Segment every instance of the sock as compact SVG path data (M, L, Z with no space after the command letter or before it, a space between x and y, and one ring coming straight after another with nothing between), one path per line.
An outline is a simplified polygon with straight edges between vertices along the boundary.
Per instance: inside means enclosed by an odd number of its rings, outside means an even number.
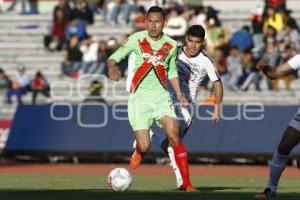
M285 168L288 158L288 156L286 155L278 154L277 149L273 155L272 160L270 164L270 172L268 185L267 187L271 189L274 192L276 192L280 177L282 173Z
M173 170L175 174L177 184L177 188L181 188L180 187L183 183L182 177L180 173L180 171L176 163L174 152L172 147L169 146L167 149L168 153L171 163Z
M188 157L185 147L182 143L178 145L173 147L174 151L175 159L177 165L180 171L183 181L183 187L185 187L191 184L190 182L189 175Z

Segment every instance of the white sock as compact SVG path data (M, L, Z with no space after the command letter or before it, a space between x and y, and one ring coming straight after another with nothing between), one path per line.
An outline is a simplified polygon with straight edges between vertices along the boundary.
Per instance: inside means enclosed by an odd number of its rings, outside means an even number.
M273 155L272 160L270 164L270 172L268 185L267 187L271 189L274 192L276 192L280 177L282 173L285 168L288 158L288 156L286 155L279 154L276 149Z
M175 158L174 152L172 147L169 146L167 149L168 153L171 163L172 167L176 177L177 187L178 188L183 184L183 180L181 175L180 172L180 171L176 163Z

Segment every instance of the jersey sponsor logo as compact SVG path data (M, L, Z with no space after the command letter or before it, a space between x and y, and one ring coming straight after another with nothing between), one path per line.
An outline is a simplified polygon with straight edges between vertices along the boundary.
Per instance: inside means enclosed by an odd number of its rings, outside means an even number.
M156 67L156 66L161 65L163 65L163 58L160 54L159 56L152 55L148 53L143 53L144 60L146 60L146 62Z
M144 38L141 42L139 39L139 45L142 52L145 60L137 70L135 73L131 83L130 92L133 93L135 92L140 84L152 69L154 69L155 74L157 77L162 86L166 89L167 82L166 79L166 71L163 62L173 47L171 43L165 42L163 45L158 51L158 52L154 54L154 52L152 48L150 43L148 42L146 38ZM168 49L168 51L165 50Z

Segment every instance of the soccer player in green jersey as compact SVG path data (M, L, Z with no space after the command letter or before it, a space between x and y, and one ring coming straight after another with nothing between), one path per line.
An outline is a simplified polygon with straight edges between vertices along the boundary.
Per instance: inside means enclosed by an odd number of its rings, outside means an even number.
M120 77L120 71L117 65L120 61L132 53L134 53L134 62L135 66L134 73L131 77L130 87L130 94L128 102L128 113L129 121L133 129L137 143L136 149L130 161L131 168L136 169L140 164L143 157L150 148L150 129L155 119L162 127L167 136L169 143L173 148L176 162L178 166L183 179L182 189L188 192L194 192L199 191L191 185L189 174L188 157L185 147L181 141L179 134L179 128L169 92L166 90L167 79L169 79L179 101L186 108L189 104L182 93L180 89L176 65L177 51L178 47L176 42L167 36L162 31L166 22L163 10L160 7L154 6L148 10L146 21L146 31L137 32L130 36L127 42L120 47L117 51L112 54L108 60L109 76L112 80L118 81Z

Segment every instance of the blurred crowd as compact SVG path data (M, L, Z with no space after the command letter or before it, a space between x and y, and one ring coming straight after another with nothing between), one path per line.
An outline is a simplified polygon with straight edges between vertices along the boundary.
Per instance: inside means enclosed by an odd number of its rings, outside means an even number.
M163 7L167 15L167 23L163 32L176 40L183 46L185 38L185 33L189 26L196 24L202 25L206 31L206 49L214 59L224 85L227 90L238 91L247 91L252 84L255 90L261 91L262 80L269 90L279 91L278 80L267 80L256 68L256 63L261 59L266 59L272 67L276 67L290 58L300 50L300 42L299 27L296 20L291 16L292 10L287 9L285 0L264 0L265 6L258 6L256 10L252 12L248 22L235 32L223 25L218 15L221 10L217 10L210 6L203 6L201 0L151 0L151 5L158 5ZM121 38L111 37L105 40L96 41L97 36L87 33L87 26L92 26L95 22L94 16L100 14L106 28L117 26L122 27L131 27L133 32L145 29L146 8L137 0L59 0L53 11L53 18L49 26L49 32L44 38L44 44L49 53L56 51L64 51L64 58L61 64L62 76L68 76L76 79L80 74L102 74L107 75L107 67L106 62L108 58L127 38L131 34L125 35ZM283 77L286 90L290 90L291 82L297 78L298 72L293 72ZM120 63L122 77L126 77L127 59ZM14 90L7 93L7 102L12 94L16 94ZM203 81L203 89L208 87L208 81ZM5 76L1 76L0 84L4 83ZM47 96L48 87L41 93ZM36 98L35 92L32 98ZM29 85L35 82L31 81Z

